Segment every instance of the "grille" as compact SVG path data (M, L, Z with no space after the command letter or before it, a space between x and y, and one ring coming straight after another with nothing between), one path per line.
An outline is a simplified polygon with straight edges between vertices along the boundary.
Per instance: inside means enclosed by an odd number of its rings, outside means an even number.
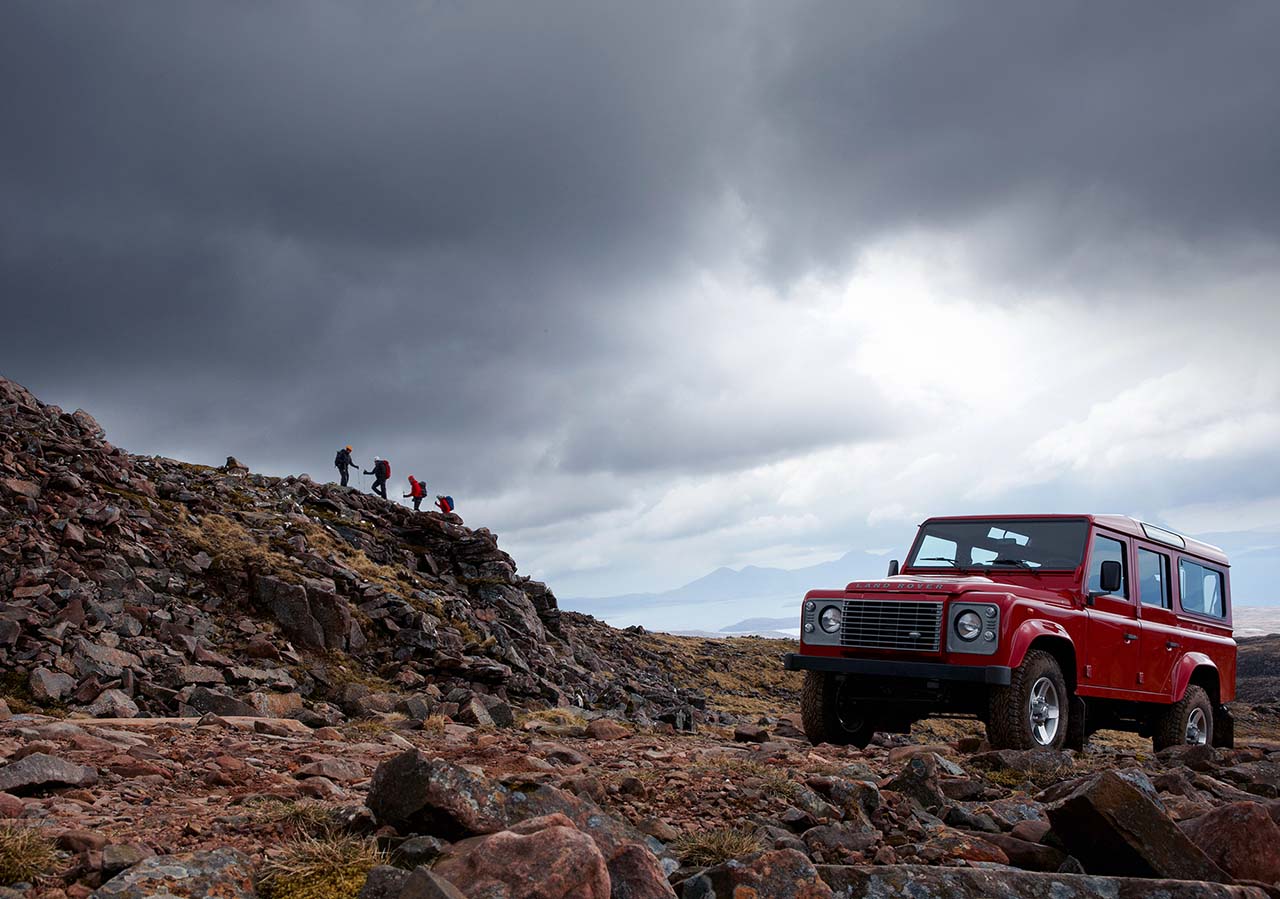
M939 651L943 608L942 601L913 601L847 600L844 605L841 632L841 646L871 649L935 652Z

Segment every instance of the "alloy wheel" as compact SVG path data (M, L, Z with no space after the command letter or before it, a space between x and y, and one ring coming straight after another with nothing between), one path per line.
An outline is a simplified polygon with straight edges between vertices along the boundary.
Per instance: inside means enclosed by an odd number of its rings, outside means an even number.
M1185 743L1195 745L1203 745L1207 743L1208 735L1206 717L1201 708L1192 708L1188 716L1185 737Z
M1031 726L1032 737L1035 743L1042 746L1051 746L1058 732L1060 720L1060 702L1057 689L1053 681L1048 677L1039 677L1032 686L1029 702L1029 718Z

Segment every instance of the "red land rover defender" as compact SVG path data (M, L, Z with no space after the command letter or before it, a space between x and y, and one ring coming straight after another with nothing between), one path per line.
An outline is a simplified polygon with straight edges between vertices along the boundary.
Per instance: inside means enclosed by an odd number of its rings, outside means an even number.
M1233 726L1225 705L1235 697L1236 646L1232 633L1228 559L1218 548L1128 517L1112 515L937 517L922 523L901 574L894 560L885 579L849 583L844 590L811 590L802 602L800 652L786 655L786 668L806 671L801 703L804 728L811 741L865 746L876 731L906 732L915 720L942 714L974 715L985 722L990 743L999 748L1082 747L1090 734L1101 727L1132 730L1151 737L1157 749L1183 742L1232 746Z

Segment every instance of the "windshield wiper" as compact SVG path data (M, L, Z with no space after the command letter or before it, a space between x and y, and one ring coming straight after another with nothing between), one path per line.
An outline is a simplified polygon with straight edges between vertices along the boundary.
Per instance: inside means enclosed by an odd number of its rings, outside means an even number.
M923 557L916 560L917 561L942 561L948 563L957 570L961 572L967 573L968 569L960 566L956 560L946 557Z
M1015 565L1030 571L1039 578L1039 573L1037 567L1032 565L1025 560L1020 559L1002 558L998 558L989 563L992 565Z

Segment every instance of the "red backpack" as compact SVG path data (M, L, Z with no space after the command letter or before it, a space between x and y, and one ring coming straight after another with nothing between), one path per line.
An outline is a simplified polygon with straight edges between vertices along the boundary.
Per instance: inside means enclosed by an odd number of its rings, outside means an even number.
M391 478L391 467L389 461L383 459L380 463L383 469L382 474L383 480Z

